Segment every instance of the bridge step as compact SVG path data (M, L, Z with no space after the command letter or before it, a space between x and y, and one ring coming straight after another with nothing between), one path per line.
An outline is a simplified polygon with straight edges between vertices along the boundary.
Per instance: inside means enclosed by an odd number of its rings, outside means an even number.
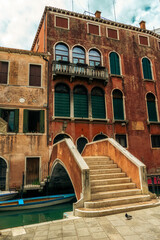
M95 158L89 157L84 157L84 159L88 165L89 164L95 165L102 164L113 164L114 163L113 160L112 160L108 157L100 157L102 158L94 157Z
M102 185L111 184L126 183L130 183L131 181L132 180L128 177L124 177L120 178L116 178L106 179L95 180L91 180L91 187L94 186Z
M75 210L75 216L84 217L98 217L103 216L120 213L125 212L133 211L135 210L142 209L150 207L152 207L156 206L157 202L157 200L151 200L149 201L141 202L128 204L122 205L118 205L109 207L97 208L80 208Z
M92 175L97 174L101 174L116 173L120 173L121 172L121 168L112 168L108 169L110 168L106 168L104 169L98 169L94 170L90 169L90 172Z
M107 207L119 205L134 203L141 202L149 201L150 199L150 195L135 195L133 196L127 196L114 198L98 200L85 202L84 207L85 208L96 208Z
M99 174L94 174L90 173L90 180L94 180L107 179L121 178L126 177L126 173L122 172L118 173L111 173L103 174L97 175Z
M95 164L90 164L89 166L91 170L98 169L107 169L105 168L109 169L113 168L117 168L117 164L102 164L104 165L100 164L102 165L98 164L99 165Z
M115 191L99 192L96 192L91 194L91 199L93 200L102 199L113 198L126 196L139 195L141 194L141 190L136 188L137 189L126 189L128 190L124 189Z
M104 185L95 186L91 188L91 193L99 192L112 191L126 189L132 189L136 187L136 184L131 182L132 183L122 183L118 184Z

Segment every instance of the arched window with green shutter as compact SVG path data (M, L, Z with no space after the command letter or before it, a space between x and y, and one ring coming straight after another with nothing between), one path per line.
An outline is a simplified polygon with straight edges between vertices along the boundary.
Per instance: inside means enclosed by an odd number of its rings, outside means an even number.
M148 117L149 121L158 121L157 119L157 115L156 106L155 97L152 93L148 93L146 97L147 99L147 103Z
M75 87L73 92L74 102L74 117L84 118L88 118L88 94L86 88L83 86L79 85Z
M92 89L91 93L91 97L92 111L92 118L97 118L104 119L106 118L105 103L104 93L102 89L98 87L96 87Z
M60 83L56 85L55 90L55 116L64 117L70 117L70 91L69 87L66 84Z
M115 89L112 94L113 94L113 103L114 119L117 120L124 120L124 115L123 100L123 95L121 91L117 89Z
M142 61L143 75L144 79L147 79L152 80L152 76L151 65L150 60L147 58L143 58Z
M115 52L111 52L109 56L110 64L110 73L113 74L117 75L121 75L120 70L120 64L119 55Z

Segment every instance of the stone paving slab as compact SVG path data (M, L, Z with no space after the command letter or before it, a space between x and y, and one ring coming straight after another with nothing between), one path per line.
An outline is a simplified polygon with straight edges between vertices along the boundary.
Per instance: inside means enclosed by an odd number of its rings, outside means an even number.
M0 230L0 240L64 240L114 240L160 240L160 206L156 206L158 207L146 209L133 211L128 214L132 215L132 220L126 220L125 213L123 213L101 217L93 218L85 218L71 217L71 219L65 219L37 224L20 227L9 229L4 230Z

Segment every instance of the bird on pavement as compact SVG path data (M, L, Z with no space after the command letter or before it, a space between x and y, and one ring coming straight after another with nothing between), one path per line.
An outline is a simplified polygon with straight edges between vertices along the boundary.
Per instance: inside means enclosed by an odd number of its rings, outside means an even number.
M125 216L127 220L131 220L132 218L132 216L127 214L126 212Z

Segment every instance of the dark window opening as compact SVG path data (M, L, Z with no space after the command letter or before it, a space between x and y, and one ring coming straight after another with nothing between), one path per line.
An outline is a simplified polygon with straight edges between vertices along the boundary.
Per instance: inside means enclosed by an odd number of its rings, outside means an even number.
M107 136L102 133L97 135L96 135L93 140L94 141L102 140L108 138Z
M3 84L7 84L8 74L8 62L4 62L0 61L0 83Z
M116 134L116 140L122 147L127 148L127 146L126 135L118 134Z
M32 65L31 63L30 68L30 73L29 82L29 86L41 86L41 66L39 65Z
M18 109L14 110L16 109L12 110L8 109L0 109L0 117L5 121L8 123L7 128L7 132L18 132L19 126L19 111Z
M6 190L6 177L7 165L5 160L1 158L0 159L0 190Z
M71 138L66 134L58 134L54 139L53 144L54 144L66 138Z
M160 148L160 135L151 135L151 138L152 148Z
M80 137L77 141L77 148L80 154L81 153L82 153L83 150L85 146L88 142L86 138L82 137Z
M37 111L35 110L24 110L23 128L23 132L26 133L44 133L44 110Z

